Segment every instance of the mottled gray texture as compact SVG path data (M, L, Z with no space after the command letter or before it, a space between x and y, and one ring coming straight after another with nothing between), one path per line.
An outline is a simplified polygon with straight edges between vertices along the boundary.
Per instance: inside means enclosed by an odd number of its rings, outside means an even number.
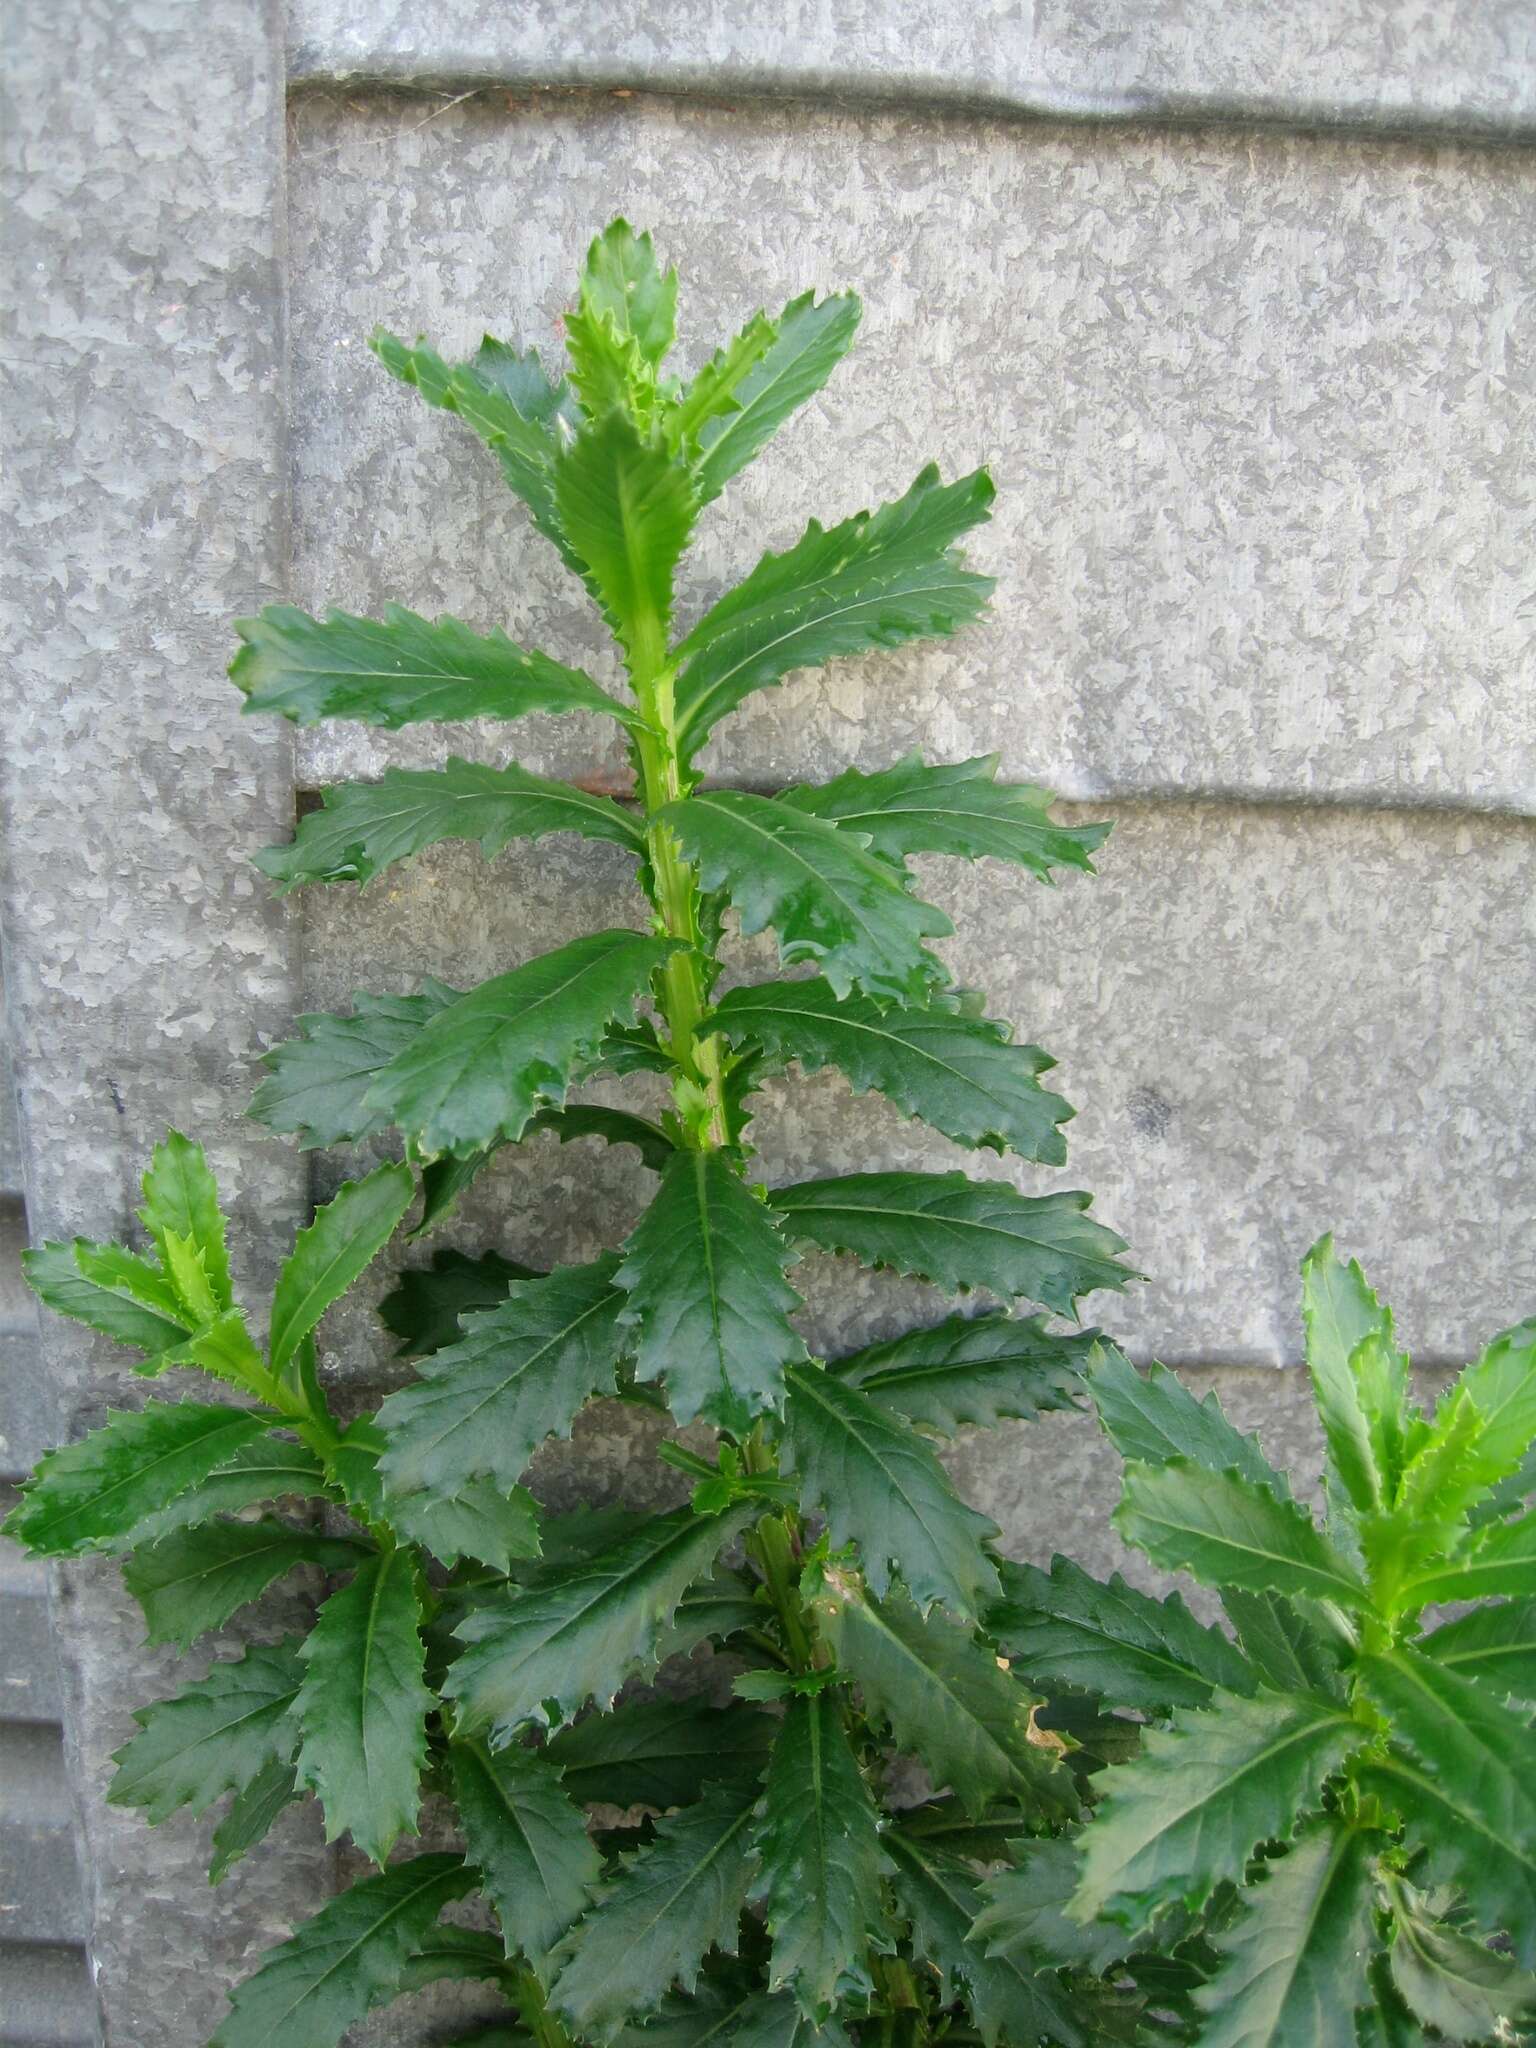
M836 8L803 0L765 10L694 0L661 8L652 0L548 0L514 7L505 0L290 0L290 67L299 79L375 78L414 83L490 79L515 85L636 87L717 94L813 94L988 106L1020 115L1262 118L1302 125L1340 124L1370 127L1468 126L1520 135L1536 123L1536 40L1529 11L1516 0L1404 5L1402 0L1240 0L973 0L962 8L921 0L842 0Z
M243 855L291 814L288 749L282 736L233 722L221 671L228 618L278 593L284 541L281 232L281 72L273 11L249 0L78 0L64 8L8 7L7 228L6 484L13 516L6 565L17 647L4 680L7 981L32 1227L37 1237L125 1232L150 1144L171 1121L206 1139L233 1203L241 1278L261 1277L302 1210L303 1180L291 1156L240 1120L253 1052L292 1012L285 927ZM82 1803L91 1939L110 2048L176 2048L205 2039L224 2009L224 1987L323 1892L328 1865L316 1843L279 1842L210 1890L204 1829L147 1830L138 1814L104 1804L110 1754L132 1731L131 1708L176 1685L179 1659L142 1648L143 1625L112 1562L91 1562L57 1572L54 1600L72 1774ZM114 1351L50 1317L43 1350L70 1436L140 1389Z
M754 309L804 286L856 286L867 306L862 341L827 389L704 517L678 586L683 619L802 526L898 494L931 456L953 474L988 461L1001 486L996 515L972 554L1002 579L993 619L954 642L841 664L750 700L708 751L715 772L758 784L884 762L912 744L945 758L1000 749L1006 766L1066 793L1275 795L1529 811L1536 806L1536 697L1532 694L1531 249L1536 231L1536 157L1516 152L956 123L887 112L580 100L505 104L498 94L424 122L418 103L301 101L293 126L294 596L303 604L450 611L613 673L589 607L464 429L391 382L363 345L376 321L464 352L486 328L548 349L590 234L617 209L655 227L683 274L684 359L694 362ZM443 754L443 737L326 731L301 739L299 775L313 781ZM622 774L618 740L580 720L541 720L514 736L534 765ZM475 731L469 750L493 758L508 735Z

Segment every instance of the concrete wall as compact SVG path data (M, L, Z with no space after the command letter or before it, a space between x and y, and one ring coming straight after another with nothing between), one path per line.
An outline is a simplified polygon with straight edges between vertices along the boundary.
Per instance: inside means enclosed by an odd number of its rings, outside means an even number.
M204 1135L239 1204L246 1273L255 1285L299 1213L358 1159L299 1160L240 1120L259 1054L299 1012L437 972L464 984L635 906L606 848L437 854L365 892L316 892L282 912L244 862L322 782L446 754L440 734L274 733L239 719L223 676L229 618L268 599L447 611L601 665L595 625L474 444L388 381L361 344L376 319L451 349L492 331L547 347L589 234L616 210L652 227L682 271L685 355L805 285L862 291L864 339L829 387L706 519L681 595L690 614L769 544L902 489L925 458L995 467L999 513L974 552L1002 581L994 620L953 645L856 662L756 698L711 748L713 774L755 788L887 761L915 743L937 759L986 750L1116 825L1099 876L1048 891L1007 873L935 864L927 881L958 924L952 963L1060 1060L1074 1184L1128 1237L1149 1284L1098 1311L1119 1335L1215 1386L1281 1456L1309 1455L1293 1274L1301 1251L1330 1225L1392 1296L1420 1362L1442 1368L1536 1300L1533 1058L1532 247L1536 237L1536 44L1526 6L1315 0L1302 4L800 6L479 5L463 0L295 0L287 28L254 0L73 0L47 16L12 0L8 261L18 317L6 373L16 632L7 695L5 947L21 1133L12 1207L36 1236L124 1229L137 1166L167 1120ZM193 2048L217 2022L224 1986L337 1877L302 1820L210 1894L195 1827L144 1828L101 1796L134 1704L171 1685L108 1569L55 1575L63 1717L84 1853L84 1932L111 2048ZM1084 1424L1066 1420L961 1444L954 1467L1021 1556L1069 1547L1104 1566L1115 1471ZM645 1194L629 1155L541 1142L493 1173L444 1241L577 1257L624 1231ZM825 1076L774 1091L759 1121L770 1176L954 1160L952 1149ZM538 1470L547 1493L654 1497L651 1443L602 1416ZM50 1427L77 1433L130 1386L114 1358L52 1325L41 1340ZM819 1261L804 1268L815 1330L829 1342L894 1326L922 1295ZM569 719L519 729L530 765L607 781L623 771L606 735ZM326 1369L360 1395L396 1373L361 1301L326 1328ZM442 1996L367 2031L402 2048L439 2039ZM469 728L451 746L498 759L505 734ZM0 2040L89 2039L79 2017Z

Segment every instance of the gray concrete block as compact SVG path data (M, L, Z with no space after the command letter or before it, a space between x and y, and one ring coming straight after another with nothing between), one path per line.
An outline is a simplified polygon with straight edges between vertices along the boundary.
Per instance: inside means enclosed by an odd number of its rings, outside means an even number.
M26 1558L10 1540L0 1538L0 1639L6 1652L0 1674L0 1723L56 1723L61 1719L62 1705L55 1654L49 1624L46 1569L41 1562ZM12 1500L7 1489L3 1502L8 1512Z
M61 1737L57 1728L0 1726L0 1952L6 1943L82 1944L86 1931L74 1833L73 1802L64 1765Z
M28 1242L27 1216L19 1195L0 1193L0 1339L15 1339L35 1334L37 1323L36 1302L22 1276L21 1255Z
M1536 808L1536 703L1530 691L1529 561L1534 522L1524 479L1527 255L1536 226L1536 159L1519 152L1199 134L1095 133L845 109L544 99L508 107L498 95L424 119L415 102L302 100L295 113L292 158L295 599L375 612L389 599L508 631L615 680L592 611L464 429L391 382L363 345L375 322L466 352L484 328L550 349L589 235L617 209L656 226L683 274L684 364L694 363L753 310L807 286L859 288L868 307L861 343L824 392L705 516L678 585L683 620L803 526L899 494L930 457L954 474L988 461L1001 486L996 516L971 553L1002 580L993 619L951 642L843 663L759 695L727 723L706 757L717 774L761 785L885 762L914 744L945 759L1000 749L1006 769L1081 799L1103 794L1277 795L1514 810ZM384 735L324 727L299 740L300 778L313 784L460 749L567 773L623 777L619 741L573 719L489 731Z
M6 1995L0 2006L0 2048L98 2048L96 2001L85 1953L74 1947L49 1945L20 1945L0 1950L0 1964Z
M43 1453L60 1440L56 1393L45 1367L40 1341L35 1334L19 1337L0 1337L0 1480L16 1480L29 1473Z
M1184 119L1196 114L1389 127L1470 124L1516 133L1536 115L1531 20L1514 1L1405 11L1388 0L1311 0L1283 9L1210 0L1096 0L1094 5L1044 0L1026 8L995 0L955 10L917 0L863 0L831 10L799 1L767 12L697 0L660 10L648 0L598 0L508 8L479 0L290 0L290 67L296 78L341 82L358 77L420 82L479 79L538 86L603 85L718 94L805 93L989 105L1022 114L1054 113L1092 119L1137 114Z

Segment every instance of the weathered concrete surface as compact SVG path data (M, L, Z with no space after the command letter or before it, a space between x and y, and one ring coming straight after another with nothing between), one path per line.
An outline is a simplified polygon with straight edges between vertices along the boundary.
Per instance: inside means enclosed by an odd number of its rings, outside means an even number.
M16 648L4 682L7 979L31 1226L37 1237L124 1232L150 1145L171 1121L205 1138L235 1206L240 1278L259 1283L302 1208L303 1180L291 1155L240 1120L253 1053L293 1011L284 923L243 856L292 813L288 751L282 736L232 721L221 670L228 618L278 593L284 556L280 61L273 10L244 0L76 0L60 8L7 7L7 235L6 485L12 510L6 565ZM199 1829L147 1829L138 1814L104 1804L110 1754L133 1730L131 1711L187 1675L172 1655L142 1649L143 1624L109 1562L59 1571L54 1600L72 1778L82 1805L90 1941L110 2048L159 2048L206 2039L224 2010L223 1988L323 1893L328 1865L316 1842L279 1841L211 1891ZM43 1349L68 1435L142 1392L114 1352L50 1317Z
M1536 121L1536 30L1520 0L1477 0L1407 9L1397 0L1301 0L1282 9L1253 0L976 0L960 9L917 0L846 0L834 9L800 0L767 11L689 0L662 9L647 0L553 0L515 7L483 0L290 0L290 69L297 79L371 78L414 82L489 79L516 85L641 87L674 92L836 95L989 106L1023 114L1259 117L1303 125L1406 127L1451 125L1517 134Z
M988 461L1001 485L997 514L972 551L1002 582L993 619L954 642L840 665L749 700L708 754L716 773L755 783L819 776L918 744L946 759L985 750L1067 794L1278 795L1528 811L1536 807L1536 699L1531 690L1531 248L1536 232L1536 156L1522 152L961 123L887 112L586 99L513 103L498 94L426 119L417 102L302 100L293 124L294 595L302 603L450 611L608 670L591 609L463 429L390 381L363 344L376 321L465 351L486 328L549 348L591 232L618 209L655 226L683 273L684 356L692 364L753 310L805 285L857 287L867 305L863 340L824 392L706 515L679 585L684 618L815 515L827 520L899 493L932 456L951 474ZM439 734L380 738L325 730L301 741L300 777L311 782L441 753ZM551 768L622 771L617 741L567 720L512 734L525 758ZM472 750L493 759L510 736L479 733Z

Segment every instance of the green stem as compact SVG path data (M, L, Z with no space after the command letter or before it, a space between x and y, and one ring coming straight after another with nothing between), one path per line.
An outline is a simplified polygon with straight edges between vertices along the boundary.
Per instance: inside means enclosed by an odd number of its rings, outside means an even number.
M533 2036L540 2048L573 2048L571 2037L560 2023L549 2011L542 1988L531 1970L519 1970L513 1976L513 1994L522 2024Z

